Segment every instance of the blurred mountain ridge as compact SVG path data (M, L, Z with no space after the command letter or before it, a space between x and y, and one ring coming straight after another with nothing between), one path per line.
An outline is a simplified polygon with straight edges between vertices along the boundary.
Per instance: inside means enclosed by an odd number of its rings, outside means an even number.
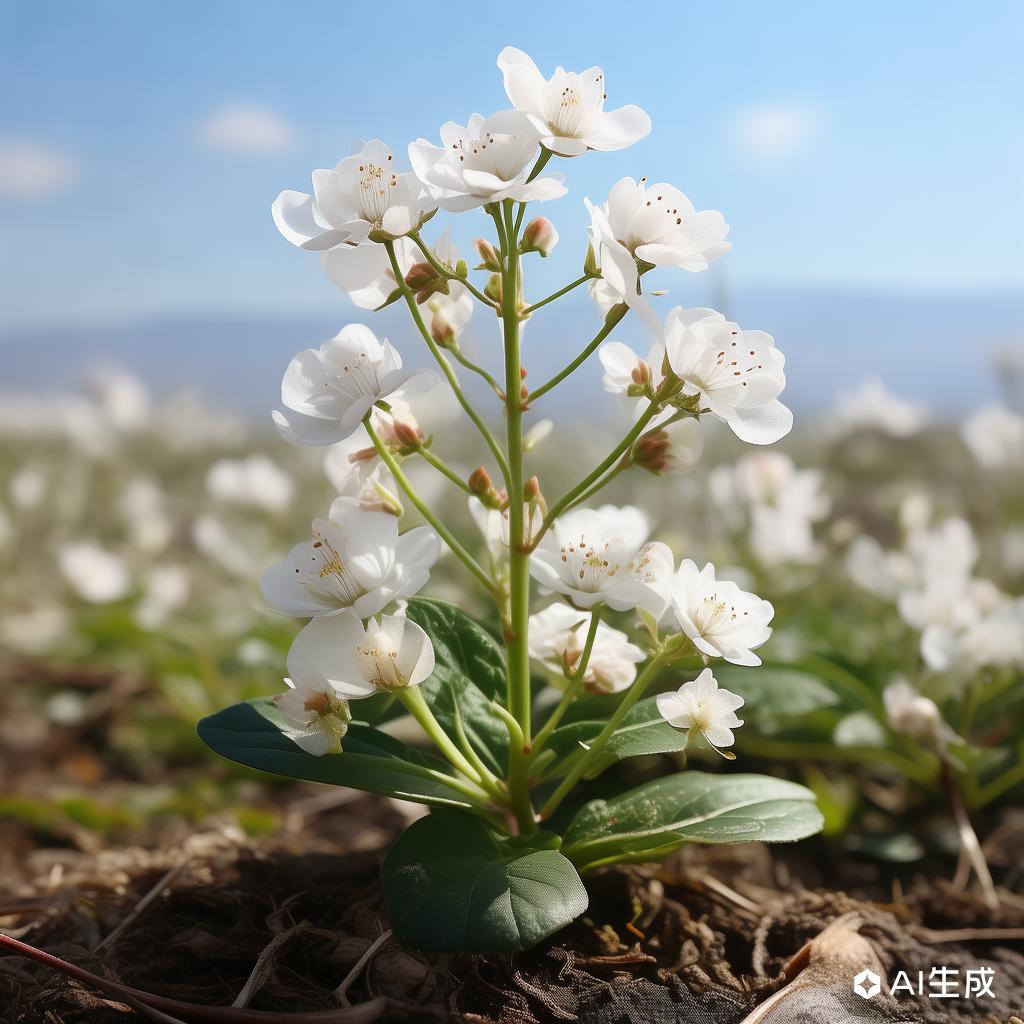
M997 397L996 354L1024 344L1024 293L921 294L781 289L744 289L723 311L745 327L768 330L788 359L785 399L798 410L824 410L836 396L869 378L878 378L896 394L927 402L935 411L957 413ZM0 334L0 392L65 392L78 386L88 373L112 364L137 374L157 395L189 387L226 408L263 416L277 401L281 375L291 356L302 347L316 347L349 322L365 322L394 342L408 362L426 366L431 363L401 305L376 314L356 309L339 295L339 309L300 315L196 312L161 316L108 326L55 326L13 330ZM524 331L526 361L536 385L570 359L601 326L596 309L584 295L538 312ZM596 356L557 393L577 413L600 415L600 406L593 403L593 389L600 386L600 364ZM464 340L464 348L496 370L499 364L496 321L477 308ZM645 352L650 340L642 326L628 320L611 335ZM659 299L661 314L669 308L669 299Z

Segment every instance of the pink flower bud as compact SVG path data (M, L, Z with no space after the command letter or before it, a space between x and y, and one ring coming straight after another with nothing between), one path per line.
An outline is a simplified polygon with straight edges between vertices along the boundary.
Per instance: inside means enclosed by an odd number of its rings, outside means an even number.
M538 251L542 257L546 257L555 247L559 239L558 233L554 226L546 217L538 216L531 221L525 229L520 245L522 253Z
M481 238L476 240L475 244L481 260L481 264L475 269L486 270L497 273L501 272L502 268L500 256L491 243L486 240Z

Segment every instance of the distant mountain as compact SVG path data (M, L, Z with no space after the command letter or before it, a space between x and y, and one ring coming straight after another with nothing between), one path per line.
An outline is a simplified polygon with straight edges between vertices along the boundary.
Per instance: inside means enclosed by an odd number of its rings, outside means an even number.
M877 377L898 394L925 400L939 411L961 411L995 395L992 353L1010 344L1024 345L1024 294L930 295L778 290L751 290L737 295L727 313L745 326L769 330L787 357L788 401L801 409L819 409L867 377ZM377 315L355 310L306 317L180 314L103 328L44 328L0 333L0 391L64 391L75 387L89 369L112 363L138 373L158 394L189 386L230 407L263 414L277 401L281 373L292 353L330 338L344 323L363 320L389 336L411 362L430 363L400 308L393 307ZM524 333L525 356L532 380L539 382L569 359L600 325L594 308L584 295L537 314ZM477 311L465 344L481 359L498 366L496 322ZM600 368L596 358L565 391L565 400L580 407L600 380ZM628 322L614 335L646 351L643 328Z

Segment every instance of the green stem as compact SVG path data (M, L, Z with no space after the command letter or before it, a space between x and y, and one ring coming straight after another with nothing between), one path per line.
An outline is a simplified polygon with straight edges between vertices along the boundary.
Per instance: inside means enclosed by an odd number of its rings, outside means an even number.
M648 664L632 685L602 730L594 740L583 756L573 767L548 800L542 809L539 816L542 821L548 819L565 797L587 772L599 759L609 739L621 723L629 711L641 697L663 667L663 662L660 656L656 656Z
M489 308L494 311L496 305L466 279L460 277L438 260L430 248L422 241L420 234L416 232L408 236L414 241L429 264L437 273L447 280L461 283L472 294Z
M575 498L567 510L571 509L588 500L606 486L622 472L630 467L628 460L623 460L612 470L604 477L587 490Z
M473 746L465 732L461 714L457 700L453 700L453 718L456 735L456 743L474 769L481 780L481 784L496 801L508 805L508 794L503 785L494 775L483 761Z
M544 520L540 529L533 538L532 547L536 545L560 514L573 504L596 482L628 451L643 432L647 425L657 412L659 407L652 402L627 434L611 453L592 472L569 491L550 509Z
M530 591L529 558L524 510L523 441L521 386L520 320L517 306L519 263L515 231L512 222L512 201L503 202L505 247L502 287L502 311L505 373L506 446L509 456L509 600L506 630L507 654L507 708L518 724L523 740L510 746L509 787L520 829L524 832L534 831L536 827L529 791L528 772L531 749L531 684L527 646Z
M603 327L589 344L584 348L580 354L550 379L529 394L529 399L531 403L544 395L572 373L590 357L624 317L628 311L628 307L625 303L621 303L612 308L606 318Z
M450 364L434 340L424 322L414 295L402 276L395 252L393 242L384 242L396 278L412 317L420 333L439 366L453 392L463 409L477 428L490 450L504 478L508 481L508 464L505 456L490 430L476 411L466 397Z
M473 766L454 744L435 717L417 686L399 688L396 692L398 697L445 758L459 771L474 783L481 785L483 780Z
M527 316L542 307L554 301L583 284L592 279L590 274L586 273L579 278L543 299L523 310L523 316Z
M440 472L450 481L466 493L471 494L472 492L467 482L464 480L439 457L433 454L429 448L425 447L420 447L415 450L423 459Z
M444 525L414 489L394 457L373 428L369 413L364 420L365 428L380 457L392 474L399 485L423 517L433 528L455 554L490 593L494 593L496 588L493 581L473 557Z
M583 677L575 676L567 681L569 682L559 702L534 738L533 749L534 764L538 755L544 748L551 734L561 721L569 707L579 695L583 688Z
M977 788L971 796L970 802L972 809L979 810L1018 785L1024 783L1024 745L1018 752L1017 763L987 783Z
M449 346L449 350L459 363L482 378L493 390L500 400L504 400L505 395L496 379L484 368L471 361L465 356L457 342L453 341Z
M543 147L528 177L527 182L532 182L539 175L553 155L553 152ZM520 203L515 221L513 233L515 238L518 238L524 217L527 205L526 203Z

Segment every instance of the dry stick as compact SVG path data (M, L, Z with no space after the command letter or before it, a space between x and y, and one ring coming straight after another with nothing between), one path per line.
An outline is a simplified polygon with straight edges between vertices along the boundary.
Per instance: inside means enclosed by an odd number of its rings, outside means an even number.
M185 857L163 875L158 881L139 901L128 915L105 937L98 944L92 952L98 953L106 947L113 944L117 939L139 916L145 910L177 879L188 863L188 857Z
M725 883L713 876L709 875L698 880L701 884L732 902L738 906L752 913L758 914L763 910L760 906L734 890Z
M388 929L375 939L335 990L335 996L344 1007L350 1005L347 996L347 991L377 952L392 936L392 930Z
M952 810L961 850L968 859L978 879L986 905L993 909L998 907L999 903L992 877L976 834L971 823L961 794L952 776L950 766L944 761L939 775L941 784Z
M236 1008L245 1008L256 993L264 986L273 966L273 959L278 949L295 934L297 929L290 928L273 935L270 941L261 952L247 980L231 1005Z
M913 934L924 942L937 944L951 942L988 941L1017 941L1024 940L1024 928L969 928L945 930L933 930L919 927L913 929Z
M39 962L90 987L120 1000L133 1000L166 1014L179 1017L188 1024L367 1024L382 1019L387 1009L387 1000L379 997L356 1006L335 1010L289 1013L193 1004L135 989L95 974L46 952L0 932L0 946Z

